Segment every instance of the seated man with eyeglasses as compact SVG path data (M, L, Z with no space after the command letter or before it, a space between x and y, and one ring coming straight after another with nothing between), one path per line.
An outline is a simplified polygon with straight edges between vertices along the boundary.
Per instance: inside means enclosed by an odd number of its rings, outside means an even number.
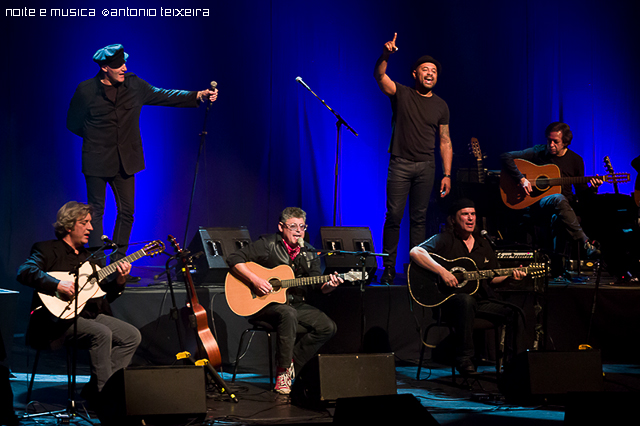
M276 356L277 374L275 391L281 394L289 394L295 371L299 371L336 332L336 324L323 312L305 302L305 298L308 287L292 287L287 290L288 304L269 304L251 317L271 324L277 332ZM281 213L278 225L279 233L263 235L256 241L227 256L227 262L232 272L242 278L253 287L253 291L260 297L273 291L270 282L251 271L245 263L254 262L266 268L273 268L280 265L290 265L296 277L321 276L320 260L314 252L314 248L303 240L307 228L305 211L296 207L288 207ZM336 275L332 275L330 281L317 286L322 293L331 293L343 280ZM304 329L304 334L296 341L297 334Z

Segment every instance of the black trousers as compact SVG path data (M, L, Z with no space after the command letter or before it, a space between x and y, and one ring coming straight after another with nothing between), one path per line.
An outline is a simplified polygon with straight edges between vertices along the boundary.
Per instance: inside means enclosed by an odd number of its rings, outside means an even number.
M473 330L475 318L485 319L495 324L502 324L506 325L505 349L506 362L525 349L524 338L524 321L522 311L515 305L497 300L488 299L478 300L473 296L462 293L455 295L441 305L442 317L447 323L452 324L455 332L454 340L455 344L455 358L458 363L462 361L473 357L475 350L473 340Z
M87 188L87 199L93 210L91 222L93 229L89 237L89 247L98 247L102 245L101 237L104 233L103 226L103 219L105 206L106 192L107 185L109 185L114 195L117 209L117 213L115 225L113 232L112 240L121 247L117 251L113 256L111 260L117 260L126 256L128 246L134 218L135 180L135 175L127 175L122 172L113 177L105 177L85 176Z
M299 371L337 331L337 325L323 312L307 303L295 303L290 305L286 304L270 304L257 313L253 318L268 322L277 330L276 363L278 367L285 368L289 367L293 358L295 371ZM298 333L302 336L297 339Z
M435 161L415 162L396 156L392 156L389 163L386 193L387 197L386 206L386 214L383 232L383 252L390 255L382 259L385 267L395 268L397 251L400 234L400 226L408 197L409 199L410 231L410 249L422 243L426 237L426 214L435 178Z

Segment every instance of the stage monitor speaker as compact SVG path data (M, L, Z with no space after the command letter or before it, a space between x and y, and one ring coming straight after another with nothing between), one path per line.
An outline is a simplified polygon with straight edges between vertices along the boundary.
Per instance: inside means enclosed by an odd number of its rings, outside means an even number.
M306 364L297 376L292 389L292 404L307 407L320 407L341 398L345 398L397 394L394 353L386 353L384 354L337 354L318 355Z
M193 254L204 252L194 262L195 271L193 275L195 284L224 284L226 275L229 270L226 260L228 255L245 246L251 242L250 234L246 227L228 227L208 228L200 227L188 247L189 251Z
M520 403L531 403L536 404L545 400L564 399L569 392L601 392L603 388L603 376L601 356L600 352L596 350L588 351L562 352L528 351L517 356L513 363L505 367L503 392L508 400Z
M373 241L369 227L320 227L323 249L328 250L361 251L375 252ZM325 273L332 273L335 271L342 273L348 272L352 270L362 270L362 265L360 257L350 254L337 254L324 256L326 266ZM369 277L373 277L377 268L377 261L375 256L368 256L365 261Z
M204 417L207 411L206 398L205 372L203 367L197 366L157 366L153 367L134 367L121 370L115 373L109 380L101 393L103 411L99 415L102 424L140 424L140 420L144 419L147 424L163 424L163 420L200 417Z
M360 424L364 425L383 424L435 426L439 424L414 395L409 394L388 395L346 398L339 398L336 402L333 424L354 425Z

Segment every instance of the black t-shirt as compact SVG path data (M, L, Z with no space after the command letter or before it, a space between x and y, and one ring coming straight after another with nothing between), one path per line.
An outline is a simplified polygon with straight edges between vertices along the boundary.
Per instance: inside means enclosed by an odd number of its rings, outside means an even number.
M478 270L495 269L499 267L497 259L494 252L487 241L484 238L474 235L474 245L470 253L463 240L452 231L447 231L435 235L419 245L428 252L437 254L449 260L454 260L461 257L466 257L472 259L476 264ZM477 297L484 298L496 298L495 294L491 288L487 285L486 280L482 280L479 292L476 293Z
M424 97L417 93L415 89L408 87L396 82L396 94L390 97L392 108L392 136L389 151L392 155L413 161L426 161L433 158L436 138L440 125L449 125L449 110L446 102L434 94L430 97Z

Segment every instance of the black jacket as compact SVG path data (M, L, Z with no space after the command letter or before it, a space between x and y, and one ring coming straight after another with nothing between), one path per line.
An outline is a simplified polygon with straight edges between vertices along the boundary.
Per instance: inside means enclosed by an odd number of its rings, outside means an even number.
M125 174L132 175L144 169L145 165L139 125L140 113L143 105L152 105L182 107L198 107L197 91L166 90L152 86L132 73L125 74L125 80L117 89L117 95L114 103L106 94L105 87L100 81L101 72L93 78L82 82L78 86L71 100L67 115L67 128L75 134L83 138L82 157L82 172L88 176L113 177L119 172L121 164Z
M317 276L321 275L321 265L320 260L314 252L314 247L305 242L305 253L301 253L293 260L290 259L282 238L281 234L267 234L261 236L258 240L227 256L227 264L232 267L240 263L253 262L257 263L266 268L273 268L280 265L289 265L293 270L296 278L300 277ZM288 294L304 295L306 287L294 287L288 289Z
M90 254L83 246L78 254L65 242L61 240L50 240L36 243L32 247L30 257L18 268L17 281L32 288L37 292L54 295L59 281L46 273L48 272L57 271L67 272L72 270L81 262L85 261ZM34 292L32 302L32 315L27 333L27 342L36 347L46 347L47 343L59 338L73 322L72 320L56 320L43 306L39 296ZM124 289L124 285L119 286L114 279L101 283L101 288L107 293L107 297L90 299L79 316L91 319L100 314L113 315L108 300L114 300Z

